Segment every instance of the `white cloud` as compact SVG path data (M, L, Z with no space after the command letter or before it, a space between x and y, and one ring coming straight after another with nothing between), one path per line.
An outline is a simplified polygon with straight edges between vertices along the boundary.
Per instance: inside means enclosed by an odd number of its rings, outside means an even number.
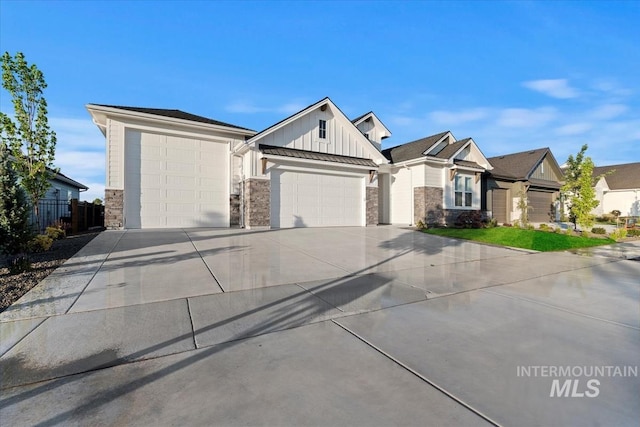
M92 201L98 198L104 201L105 195L105 187L104 183L92 182L83 182L90 189L85 192L80 193L80 200Z
M522 85L530 89L544 94L551 97L561 99L567 99L579 97L579 92L575 89L569 86L567 79L544 79L542 80L535 80L522 83Z
M446 125L454 125L478 120L486 118L488 115L488 109L476 108L474 109L470 109L458 111L446 111L442 110L433 112L428 115L430 119L437 124Z
M53 117L49 118L50 128L56 132L57 138L57 146L65 148L85 148L104 149L104 137L97 127L88 116L84 119L57 117Z
M556 134L561 135L578 135L583 134L587 132L592 129L592 125L588 123L580 122L582 123L573 123L562 126L556 129Z
M496 122L499 126L513 128L533 128L542 126L547 124L555 118L557 114L556 109L548 107L544 107L542 108L534 109L512 108L504 109L500 111Z
M607 120L612 119L619 116L628 110L628 106L621 104L605 104L596 108L589 113L589 117L595 120Z

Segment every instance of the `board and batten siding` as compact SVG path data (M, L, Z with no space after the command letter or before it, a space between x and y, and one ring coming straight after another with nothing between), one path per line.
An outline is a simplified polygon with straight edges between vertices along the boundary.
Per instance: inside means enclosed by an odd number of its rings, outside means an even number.
M536 168L530 177L532 178L550 181L557 181L561 178L558 177L554 171L551 163L546 156L543 160Z
M335 115L328 110L323 112L318 110L312 111L298 118L294 121L260 138L256 143L316 152L363 158L371 158L370 152L373 148L368 150L363 146L365 137L354 128L352 124L343 119L343 117ZM320 119L327 120L327 137L323 140L318 137L318 127Z

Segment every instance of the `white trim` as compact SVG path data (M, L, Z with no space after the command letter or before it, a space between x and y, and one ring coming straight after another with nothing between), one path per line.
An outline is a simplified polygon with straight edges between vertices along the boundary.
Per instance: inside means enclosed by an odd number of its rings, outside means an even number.
M98 127L102 123L95 113L99 112L111 117L138 118L147 121L157 123L172 123L181 125L187 127L212 131L212 130L251 136L255 135L257 132L250 130L238 128L192 121L193 120L180 119L171 117L120 109L112 107L106 107L93 104L88 104L85 106L93 118L94 122Z
M447 132L447 133L433 144L426 150L422 153L422 154L426 156L446 138L451 137L453 140L455 144L456 140L451 132Z
M357 121L351 122L356 126L364 121L368 118L370 117L376 121L379 125L381 127L386 131L387 135L386 135L382 138L381 139L389 137L392 135L391 131L387 128L375 114L373 111L371 111L358 119Z

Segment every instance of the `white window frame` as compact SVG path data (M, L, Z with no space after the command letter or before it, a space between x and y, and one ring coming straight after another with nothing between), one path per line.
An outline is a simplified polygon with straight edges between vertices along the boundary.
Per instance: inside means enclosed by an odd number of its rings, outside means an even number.
M473 177L468 175L460 174L456 174L454 180L453 190L454 194L453 200L455 208L473 208L473 195L474 191L473 186ZM459 191L458 184L459 180L462 184L462 187ZM457 193L460 193L460 205L458 202ZM469 204L466 204L468 200ZM467 196L469 197L467 201Z
M321 140L326 140L327 132L327 120L323 119L319 119L318 134L318 138Z

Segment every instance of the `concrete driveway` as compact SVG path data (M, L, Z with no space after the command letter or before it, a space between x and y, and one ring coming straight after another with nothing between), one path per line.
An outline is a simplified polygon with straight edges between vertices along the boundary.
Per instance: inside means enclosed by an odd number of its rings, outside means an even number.
M637 425L640 420L638 362L640 351L640 262L597 254L535 253L441 238L391 226L385 227L252 231L229 229L105 232L0 316L0 418L9 425L175 425L624 425ZM562 368L567 377L550 375Z

